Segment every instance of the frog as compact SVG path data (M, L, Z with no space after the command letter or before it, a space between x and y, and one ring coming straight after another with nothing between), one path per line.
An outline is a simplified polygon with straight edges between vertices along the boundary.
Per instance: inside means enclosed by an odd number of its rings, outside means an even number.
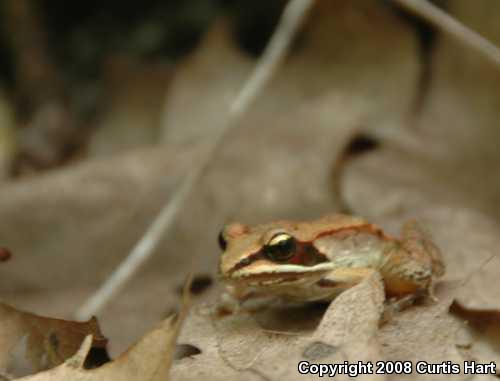
M418 221L410 220L404 223L399 238L387 234L383 229L361 217L344 214L330 214L312 221L283 220L252 226L240 223L231 223L224 226L217 239L222 252L219 259L219 275L226 288L222 298L224 304L233 311L249 300L258 298L268 300L282 300L294 303L321 302L330 302L342 292L358 284L375 272L379 273L384 285L386 300L414 300L423 296L435 300L434 287L436 280L444 275L445 269L441 251Z

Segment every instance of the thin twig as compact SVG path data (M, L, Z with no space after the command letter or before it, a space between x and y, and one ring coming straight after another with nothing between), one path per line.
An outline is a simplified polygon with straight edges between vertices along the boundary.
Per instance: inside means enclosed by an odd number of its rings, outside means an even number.
M397 4L420 17L451 36L474 49L495 63L500 66L500 49L494 44L479 34L463 24L427 0L392 0Z
M460 288L464 287L470 282L472 278L484 268L485 268L487 264L493 260L497 255L498 254L494 253L492 255L487 258L481 263L480 263L478 267L470 272L462 281L458 286L458 288Z
M76 313L75 317L82 320L87 319L101 311L137 272L142 265L151 257L158 244L175 221L178 213L182 208L186 200L216 153L228 131L235 126L240 118L263 90L276 71L285 56L292 41L307 14L309 9L313 6L315 0L290 0L284 10L276 30L250 76L230 106L227 117L224 122L224 126L209 144L205 158L191 171L172 197L167 202L143 236L132 250L129 255L100 287L81 307Z

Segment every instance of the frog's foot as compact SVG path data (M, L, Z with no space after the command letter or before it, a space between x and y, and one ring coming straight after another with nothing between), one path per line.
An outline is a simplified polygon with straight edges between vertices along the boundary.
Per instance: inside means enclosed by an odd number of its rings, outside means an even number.
M231 294L227 292L223 292L220 296L214 308L213 307L213 312L214 316L219 316L217 317L228 315L236 314L240 311L241 307L240 301Z
M435 286L436 280L432 278L427 288L423 294L424 297L426 301L430 301L433 303L437 303L439 300L435 294Z
M392 297L387 299L385 304L384 309L381 320L381 325L386 323L391 320L398 313L416 304L424 304L429 301L432 303L436 303L438 300L431 291L432 289L430 288L400 297Z
M386 300L380 322L380 326L392 320L394 316L398 313L411 306L414 305L417 300L420 296L414 294L410 294L400 298L390 298Z

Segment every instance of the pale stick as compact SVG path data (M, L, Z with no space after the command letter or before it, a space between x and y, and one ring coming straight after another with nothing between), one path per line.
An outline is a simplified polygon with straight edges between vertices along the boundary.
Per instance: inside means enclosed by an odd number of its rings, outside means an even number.
M420 17L457 40L467 45L476 51L480 53L498 65L500 65L500 49L494 44L476 32L472 30L433 4L426 0L392 0L397 4Z

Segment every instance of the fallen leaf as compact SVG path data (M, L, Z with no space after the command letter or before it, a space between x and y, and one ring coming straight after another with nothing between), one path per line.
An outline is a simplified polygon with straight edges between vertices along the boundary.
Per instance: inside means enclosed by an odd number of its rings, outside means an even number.
M75 354L84 338L88 335L93 335L92 348L98 350L105 350L107 339L101 334L96 318L83 323L38 316L30 313L19 311L9 305L0 303L0 342L2 343L0 353L0 374L6 374L17 377L23 376L53 367L60 364L71 356ZM102 364L98 359L98 363L93 366Z
M363 342L367 341L374 336L378 329L381 316L384 308L383 305L385 299L384 288L379 274L375 273L361 282L360 285L340 294L332 303L315 333L314 340L323 340L331 345L338 346L351 342Z
M311 329L310 322L323 315L324 309L312 309L306 306L302 308L307 314L300 318L298 306L273 311L281 316L279 320L274 319L272 310L264 310L261 315L241 313L220 318L202 312L204 307L195 308L188 318L179 341L199 348L200 353L174 363L173 374L176 380L189 380L201 377L209 377L214 380L220 380L237 377L245 380L266 379L280 379L295 380L308 379L313 376L302 375L297 370L298 362L305 358L319 360L323 363L332 363L344 361L373 360L377 355L377 346L374 341L383 307L384 296L382 283L377 273L357 285L341 294L329 307L318 326ZM274 330L270 327L279 322L281 330ZM317 357L317 352L322 352L325 356ZM370 379L367 374L363 379Z
M189 289L192 279L190 275L185 283L183 292L182 307L178 317L174 315L162 321L157 327L146 334L134 345L116 359L97 368L91 369L85 369L84 365L88 362L88 356L92 341L92 335L86 336L77 353L62 364L47 371L20 379L30 381L61 381L65 380L86 381L105 381L109 380L126 381L142 380L149 381L168 381L172 361L175 353L175 346L179 331L184 321L190 305Z
M87 153L89 157L107 157L121 153L125 153L138 148L155 145L161 133L161 117L163 110L163 101L165 92L169 85L172 69L169 64L161 63L140 64L125 55L116 54L108 57L102 66L103 90L107 105L101 114L94 134L90 136Z
M221 119L226 116L220 110L226 110L249 74L254 64L253 60L238 49L235 41L229 37L230 21L223 17L206 34L195 52L177 64L177 69L171 85L168 90L164 113L165 117L162 124L163 130L162 141L171 144L187 144L204 139L211 138L224 124Z
M180 325L180 320L172 317L163 321L158 327L147 334L136 344L126 352L113 361L94 369L84 369L83 360L88 353L89 347L89 337L84 341L80 350L75 356L67 360L61 365L53 369L20 379L28 381L64 381L68 380L81 381L106 381L110 380L123 381L143 380L148 381L165 381L169 379L169 370L175 346L175 342Z
M499 115L500 73L498 66L444 34L438 34L428 60L429 86L423 96L423 104L413 118L389 134L370 130L380 144L378 148L346 162L340 188L344 199L354 213L366 216L393 230L408 218L418 218L424 221L444 255L446 273L443 282L447 295L447 302L423 308L413 308L398 315L393 323L383 327L380 332L384 358L397 358L402 360L453 361L458 363L475 358L486 363L498 359L499 347L493 344L496 333L495 323L483 317L492 317L500 307L500 287L498 283L500 260L498 255L500 227L498 223L500 215L498 199L499 179L496 175L500 158L497 143L500 137L498 126ZM500 14L500 8L497 2L482 0L473 3L465 0L452 0L447 3L447 11L471 28L498 45L500 34L496 21ZM460 312L458 316L450 316L447 307L453 299L457 301L451 311ZM432 374L420 378L434 379ZM464 378L463 374L454 377Z
M464 341L459 346L469 359L477 362L486 364L492 361L500 365L500 310L472 309L466 307L455 301L450 308L450 313L463 323L463 329L467 333L462 337ZM500 369L497 369L497 375L500 375Z
M500 76L498 66L444 34L438 34L429 58L429 72L430 84L425 94L422 108L411 123L404 123L401 127L381 136L381 149L364 156L348 167L343 192L350 206L359 212L373 216L392 214L402 211L413 212L426 205L445 205L462 208L471 208L497 219L500 215L498 204L499 177L490 175L496 172L499 155L497 144L500 135L498 127ZM494 43L500 43L500 32L496 25L500 10L497 2L482 0L472 3L466 0L450 0L447 5L447 12ZM377 204L372 200L381 200Z
M204 303L192 309L186 320L178 340L180 344L195 347L201 352L194 356L186 357L174 362L172 369L172 379L177 381L186 380L197 380L201 378L208 378L215 381L219 380L221 381L238 378L244 381L248 381L261 380L261 377L250 370L241 370L236 368L222 357L219 351L218 332L217 323L212 322L211 308ZM240 336L240 341L246 338ZM238 353L234 354L238 359Z

